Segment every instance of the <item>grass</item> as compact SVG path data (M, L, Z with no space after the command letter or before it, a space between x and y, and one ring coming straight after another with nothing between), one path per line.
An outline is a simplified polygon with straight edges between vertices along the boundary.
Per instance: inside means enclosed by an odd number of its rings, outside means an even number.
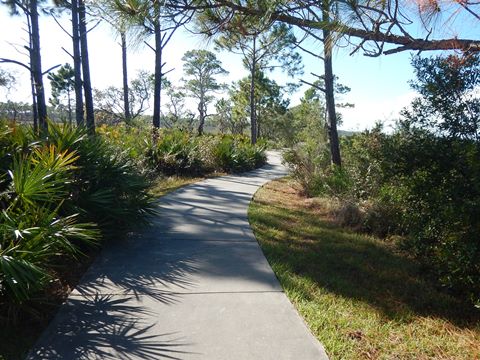
M227 175L226 173L218 172L213 173L202 176L183 176L175 175L169 176L159 175L153 182L150 192L153 196L159 197L163 196L170 192L174 191L180 188L209 178Z
M203 176L194 177L173 175L174 176L165 176L161 175L156 178L153 182L150 192L153 196L159 197L163 196L170 192L174 191L182 187L204 180L208 178L226 175L225 173L215 173Z
M177 189L190 184L200 181L204 179L203 177L195 177L173 176L158 176L154 181L152 186L149 192L155 196L160 197L170 192L177 190Z
M480 312L464 304L435 286L434 282L426 276L421 266L412 259L396 250L392 245L373 237L363 235L337 226L329 216L324 204L301 197L289 178L269 183L257 192L249 209L249 218L256 236L267 258L280 281L287 295L303 317L313 333L325 347L330 359L480 359Z

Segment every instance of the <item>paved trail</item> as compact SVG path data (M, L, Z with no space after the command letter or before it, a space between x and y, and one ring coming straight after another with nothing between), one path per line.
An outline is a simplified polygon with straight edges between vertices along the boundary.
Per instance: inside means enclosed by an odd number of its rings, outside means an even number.
M28 359L167 359L246 360L281 359L312 360L327 359L322 346L311 334L287 298L265 258L250 228L247 217L248 205L253 194L263 183L286 174L278 155L270 152L269 164L261 169L241 175L209 179L186 187L169 194L160 200L160 215L151 229L141 235L135 235L105 248L39 340Z

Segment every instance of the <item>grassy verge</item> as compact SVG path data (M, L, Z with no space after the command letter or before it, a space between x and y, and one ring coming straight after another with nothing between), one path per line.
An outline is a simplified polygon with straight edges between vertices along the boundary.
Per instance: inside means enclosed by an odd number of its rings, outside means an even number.
M151 194L156 197L160 197L165 195L170 192L174 191L180 188L203 180L216 177L223 176L227 175L227 173L220 172L216 172L203 176L181 176L177 175L167 176L160 175L154 180L150 190Z
M151 188L150 191L151 194L157 197L159 197L176 190L182 187L205 179L204 177L189 177L179 176L173 175L175 176L160 176L155 179Z
M329 217L324 204L303 198L287 178L268 184L258 191L249 209L249 218L256 236L266 256L287 294L314 334L324 345L331 359L480 359L480 313L436 288L422 272L422 268L414 261L385 242L338 227Z

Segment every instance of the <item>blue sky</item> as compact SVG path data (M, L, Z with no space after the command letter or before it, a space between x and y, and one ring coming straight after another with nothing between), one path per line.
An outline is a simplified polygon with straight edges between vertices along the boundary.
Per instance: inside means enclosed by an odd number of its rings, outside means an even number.
M372 126L378 120L391 124L398 115L399 110L408 104L414 96L408 85L408 80L412 79L413 73L410 64L410 53L403 53L373 58L364 56L359 52L352 56L348 55L351 49L340 49L335 52L334 70L341 82L353 90L341 100L356 104L354 109L342 110L344 119L341 128L348 130L361 130ZM101 25L89 34L89 45L93 87L104 88L110 85L121 86L121 54L113 33L107 25ZM72 61L61 48L71 49L70 40L55 23L51 18L43 17L41 24L41 36L43 68ZM0 57L21 59L25 61L26 57L17 52L12 44L25 44L26 35L24 31L23 17L9 17L7 6L0 6ZM165 56L168 68L175 68L168 77L175 82L182 77L182 65L181 58L186 50L204 48L211 49L210 43L201 37L179 31L167 47ZM141 47L129 55L129 76L133 77L136 71L142 69L153 71L153 51L145 47ZM439 36L459 36L480 38L480 30L474 21L463 21L460 25L440 26ZM218 55L229 75L223 80L229 82L237 80L247 75L239 57L222 52ZM11 66L7 69L15 70L19 80L19 84L13 93L7 94L11 100L30 102L28 75L24 69ZM311 72L322 74L322 62L308 55L304 55L305 72L303 79L312 80ZM297 103L306 87L302 88L290 98L292 104ZM287 78L279 73L271 74L278 82L285 82Z

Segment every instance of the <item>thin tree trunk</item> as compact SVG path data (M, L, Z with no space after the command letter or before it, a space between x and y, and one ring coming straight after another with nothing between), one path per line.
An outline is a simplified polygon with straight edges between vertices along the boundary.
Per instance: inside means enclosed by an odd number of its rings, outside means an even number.
M83 76L83 85L85 97L86 123L88 130L90 134L94 134L95 132L94 110L93 101L93 95L90 77L87 36L86 15L85 3L84 0L78 0L79 7L78 11L79 21L80 41L81 55L82 68Z
M261 130L261 125L257 117L257 138L261 138L262 135ZM260 118L262 118L261 115Z
M36 96L35 86L35 82L33 77L33 73L34 72L30 71L31 92L32 98L32 104L33 122L34 132L38 134L38 116ZM26 16L28 29L29 39L29 49L32 49L32 30L30 16L28 15ZM33 62L31 56L30 58L30 69L34 68L33 67ZM14 121L16 121L16 115L17 113L16 109L14 109Z
M199 118L198 135L200 136L202 135L204 131L205 115L205 108L203 95L202 95L198 106L199 114Z
M83 86L81 69L82 65L81 55L80 48L80 41L78 7L78 0L72 0L72 7L71 11L72 19L72 34L73 50L74 72L75 103L75 110L76 120L77 126L83 126L84 120L84 114L83 91L82 86Z
M131 119L129 96L128 74L127 71L127 51L126 36L125 32L121 32L121 36L122 58L123 81L123 93L124 107L124 111L125 121L128 123Z
M154 91L154 102L153 119L153 123L154 131L157 131L160 127L161 101L162 72L162 38L160 18L159 15L156 20L154 25L155 29L155 58Z
M35 88L35 83L33 79L33 76L31 76L31 84L32 102L33 120L34 132L37 133L39 129L38 124L38 114L36 97ZM16 115L14 119L15 121L16 117Z
M253 49L251 69L250 98L250 110L251 132L251 143L256 145L257 139L257 123L255 97L255 84L256 62L256 35L253 38L253 43L252 47Z
M337 166L341 166L341 158L337 126L337 119L335 106L334 89L334 80L332 60L332 54L333 40L329 30L323 30L324 48L324 64L325 86L325 95L327 114L327 127L331 156L331 162ZM329 19L328 1L324 8L323 15L323 20L328 23Z
M71 98L71 94L69 89L67 93L68 107L68 112L69 124L72 125L72 115Z
M16 122L17 118L17 116L18 112L16 108L14 106L13 111L13 122ZM36 104L34 105L35 107L34 111L36 111ZM34 122L34 127L35 131L38 129L35 129L35 124Z
M38 122L41 133L47 130L47 111L45 97L45 90L43 84L43 78L41 62L40 39L38 17L37 0L31 0L30 3L31 31L31 50L30 48L31 68L32 76L34 83L36 99L36 107L38 114Z

